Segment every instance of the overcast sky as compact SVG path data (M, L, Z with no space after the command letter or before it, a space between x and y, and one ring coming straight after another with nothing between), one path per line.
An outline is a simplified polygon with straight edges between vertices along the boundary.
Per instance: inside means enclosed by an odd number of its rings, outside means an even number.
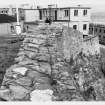
M0 7L5 6L11 4L19 4L28 3L32 4L30 3L35 3L37 5L46 6L44 5L53 4L58 4L58 6L64 6L62 7L68 6L72 6L80 4L85 6L89 6L92 7L92 11L105 11L105 0L0 0Z

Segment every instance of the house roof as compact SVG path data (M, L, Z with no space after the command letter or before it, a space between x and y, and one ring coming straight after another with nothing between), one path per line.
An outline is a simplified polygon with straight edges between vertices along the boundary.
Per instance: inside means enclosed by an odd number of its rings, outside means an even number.
M54 9L91 9L91 7L86 7L79 6L75 7L65 7L55 8L51 8ZM42 9L49 9L47 8L39 8Z
M86 7L80 6L76 6L74 7L61 7L57 8L59 7L55 8L51 8L52 9L91 9L91 7ZM49 9L49 8L40 8L36 9L23 9L26 10L38 10Z

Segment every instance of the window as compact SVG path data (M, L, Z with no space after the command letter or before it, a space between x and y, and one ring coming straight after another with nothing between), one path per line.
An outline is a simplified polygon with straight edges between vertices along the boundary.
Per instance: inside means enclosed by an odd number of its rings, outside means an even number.
M99 32L101 33L102 30L100 28Z
M7 13L8 13L8 11L4 11Z
M85 23L83 26L83 30L86 30L87 29L87 25Z
M75 29L77 29L77 25L73 25L73 29L77 30Z
M74 10L74 16L78 16L78 10Z
M47 15L47 9L46 11L46 17Z
M43 10L43 16L45 16L45 10Z
M105 34L105 29L104 32Z
M65 10L65 17L69 16L69 11L67 10Z
M101 35L98 36L101 38Z
M95 32L97 32L97 28L95 28Z
M87 14L87 10L83 10L83 15L86 16Z

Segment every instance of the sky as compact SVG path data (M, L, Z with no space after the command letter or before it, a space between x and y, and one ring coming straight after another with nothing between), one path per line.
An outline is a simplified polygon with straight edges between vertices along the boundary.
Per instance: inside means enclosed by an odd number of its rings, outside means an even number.
M29 4L35 3L35 5L39 5L43 7L43 6L47 6L49 4L58 4L58 6L62 7L71 6L75 6L80 4L84 6L90 6L92 8L92 12L104 11L103 12L105 11L105 0L0 0L0 7L4 7L11 4L15 5L15 4L19 5L20 4L24 4L31 3Z

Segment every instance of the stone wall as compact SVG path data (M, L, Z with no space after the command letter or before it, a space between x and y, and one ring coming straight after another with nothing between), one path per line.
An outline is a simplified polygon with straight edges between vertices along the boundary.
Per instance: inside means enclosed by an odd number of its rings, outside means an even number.
M0 98L4 100L11 101L52 101L56 99L55 95L52 93L54 93L53 88L55 85L61 87L59 88L65 90L63 89L69 90L70 94L72 91L76 96L76 87L72 74L70 74L70 66L67 62L67 61L71 62L70 61L71 56L74 57L81 52L81 48L83 43L82 34L70 28L64 27L60 25L53 24L49 26L48 24L41 24L34 28L33 33L27 34L25 39L24 40L16 59L15 57L15 60L16 64L7 69L6 72L0 91ZM75 95L71 95L72 98ZM80 96L78 100L81 100Z
M84 39L83 46L83 51L86 55L90 54L93 55L97 53L98 55L100 53L100 49L99 40L98 36L94 36L86 39Z

